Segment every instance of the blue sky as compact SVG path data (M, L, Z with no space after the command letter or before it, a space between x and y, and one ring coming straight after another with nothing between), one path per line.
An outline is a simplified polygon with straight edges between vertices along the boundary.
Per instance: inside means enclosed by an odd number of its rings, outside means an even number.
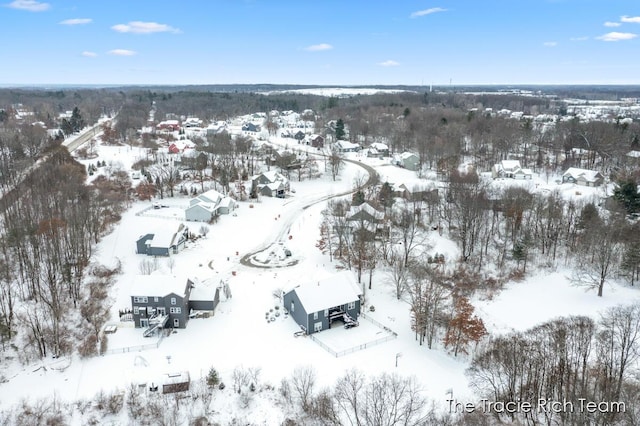
M387 84L391 85L536 84L640 84L640 0L450 0L428 1L400 0L187 0L183 1L147 0L0 0L0 84L221 84L254 83L344 85Z

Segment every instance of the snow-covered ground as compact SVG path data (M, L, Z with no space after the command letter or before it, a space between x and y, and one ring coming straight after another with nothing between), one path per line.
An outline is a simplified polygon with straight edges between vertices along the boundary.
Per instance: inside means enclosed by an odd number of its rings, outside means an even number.
M166 373L189 371L193 379L202 378L212 366L219 371L223 381L230 383L233 370L238 367L261 367L261 381L276 386L298 366L312 365L317 371L319 386L329 386L349 369L357 368L369 375L390 372L415 376L422 386L427 397L444 407L447 389L454 389L458 399L471 398L464 372L468 362L463 356L455 358L439 348L431 350L418 345L410 328L409 304L395 299L394 290L387 275L379 270L374 274L372 290L365 287L367 315L398 335L380 343L336 358L309 337L293 337L299 328L292 319L281 315L268 321L279 302L273 293L306 282L323 278L337 271L338 266L316 248L323 203L311 203L321 195L337 194L349 190L365 173L361 167L348 163L336 182L328 174L318 180L293 182L296 192L288 199L262 198L258 201L242 202L234 215L226 215L210 228L210 232L169 259L157 258L157 274L171 274L182 280L192 276L200 279L229 280L232 298L223 297L212 318L192 319L186 329L178 330L158 343L156 338L144 338L141 331L118 321L118 310L130 307L130 289L140 272L140 262L149 258L135 253L135 241L145 230L181 222L180 207L189 203L187 198L166 199L167 208L151 209L152 201L134 202L117 227L98 244L94 261L111 266L119 260L123 269L113 290L112 322L119 327L110 337L109 349L124 351L85 360L75 358L56 360L50 358L29 366L5 365L2 372L8 380L0 385L0 410L24 398L56 397L69 401L93 397L98 391L126 390L130 383L150 381ZM640 300L638 291L613 284L605 289L604 298L571 285L566 272L537 273L522 282L508 284L494 299L473 301L490 332L503 332L513 329L522 330L553 317L572 314L595 315L609 306ZM391 333L368 322L362 329L336 329L319 334L319 339L341 351ZM389 165L387 160L369 159L360 154L350 154L351 158L374 165L386 180L396 183L417 181L415 173ZM98 146L99 159L128 168L135 160L144 156L144 152L126 147ZM532 182L523 182L538 191L560 189L570 195L598 196L600 190L559 184L536 177ZM292 264L275 269L253 268L240 264L242 256L264 246L270 247L262 254L272 261ZM448 258L455 258L457 251L455 244L431 230L428 241L434 252L446 253ZM272 405L266 403L254 408L255 414L274 424L282 421ZM230 418L225 409L230 400L222 398L217 401L218 421L225 425ZM268 245L281 237L292 256L283 256L281 247ZM184 222L197 234L201 224ZM517 184L504 179L504 184Z

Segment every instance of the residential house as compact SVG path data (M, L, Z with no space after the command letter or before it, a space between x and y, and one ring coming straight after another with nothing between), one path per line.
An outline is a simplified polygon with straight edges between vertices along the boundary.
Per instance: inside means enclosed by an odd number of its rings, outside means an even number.
M312 134L309 138L309 143L312 147L319 148L323 148L324 146L324 138L321 136L316 134Z
M184 153L185 151L194 149L195 145L192 141L187 139L175 141L169 145L168 150L169 154L175 154Z
M627 164L632 166L636 166L640 165L640 151L636 150L632 150L626 153L626 162Z
M200 119L196 117L188 117L183 123L183 127L187 128L202 127L203 121Z
M284 198L290 187L288 179L284 175L274 170L264 172L252 178L252 189L251 193L256 195L259 194L272 197Z
M177 120L164 120L166 121L162 121L156 125L156 129L160 131L167 131L171 132L180 130L180 122Z
M338 141L334 143L333 148L335 151L340 152L356 152L360 151L361 148L359 144L354 143L347 141L342 140L338 140Z
M218 121L209 124L206 129L206 136L211 136L222 133L222 132L226 130L227 126L227 123L223 121Z
M370 144L368 149L367 156L370 157L384 157L389 156L389 149L387 145L383 143L377 142L375 142Z
M260 126L250 122L242 124L242 132L251 134L256 133L260 131Z
M424 182L424 184L411 185L402 183L395 188L394 196L403 198L408 201L426 201L431 200L439 194L437 188L433 182Z
M420 166L420 159L418 155L413 153L408 152L404 152L396 156L395 160L395 164L400 167L413 171L417 171Z
M210 222L214 216L222 214L228 214L235 209L237 205L234 200L221 194L217 191L213 190L209 190L190 200L190 204L185 211L185 220L189 221Z
M573 167L568 169L563 173L562 178L562 183L574 183L578 185L594 187L602 185L604 181L604 176L599 172L585 169L573 168Z
M203 312L211 316L219 302L219 286L212 280L203 280L178 278L171 275L150 274L137 276L131 288L130 293L134 323L136 328L146 328L145 336L151 335L157 330L163 328L185 328L191 314L197 312Z
M169 256L177 253L184 248L188 239L189 228L182 224L178 224L175 226L162 227L151 233L143 234L136 242L136 252L139 254L145 254L151 256Z
M362 292L355 281L352 271L343 271L328 278L314 282L310 282L299 285L283 295L283 301L285 309L307 335L331 328L337 320L343 326L356 325L360 313Z
M499 163L494 165L492 169L492 178L498 178L525 179L531 179L533 174L530 169L523 169L520 164L519 160L503 160Z
M352 235L359 233L365 233L372 239L379 235L385 235L389 232L388 224L386 224L384 212L377 210L367 202L357 206L352 206L347 214L346 219L351 231Z
M189 279L185 281L169 275L152 274L137 276L132 286L130 293L134 323L136 328L148 328L150 333L159 328L185 328L189 317L189 296L194 282ZM160 318L161 322L153 321Z

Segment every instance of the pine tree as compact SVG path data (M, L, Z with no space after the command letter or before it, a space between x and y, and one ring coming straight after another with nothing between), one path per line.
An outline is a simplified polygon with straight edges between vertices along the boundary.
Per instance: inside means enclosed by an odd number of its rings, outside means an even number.
M640 195L638 192L638 186L634 179L630 179L628 180L620 181L614 191L613 197L621 204L628 213L634 213L640 211Z
M342 140L346 137L344 121L342 119L338 119L336 123L335 130L335 135L337 140Z
M78 108L79 107L75 107L72 112L72 115L70 119L70 124L74 134L80 131L85 127L85 123L82 117Z

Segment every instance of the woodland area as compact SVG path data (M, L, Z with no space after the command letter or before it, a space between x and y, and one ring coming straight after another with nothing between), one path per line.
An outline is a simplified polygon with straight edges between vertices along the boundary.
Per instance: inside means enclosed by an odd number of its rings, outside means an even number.
M639 166L624 157L629 150L640 150L640 117L611 117L607 120L553 119L534 121L536 115L566 117L566 106L558 96L543 97L497 94L468 95L457 92L387 93L367 96L327 97L291 93L266 95L247 91L121 89L0 90L0 212L2 219L0 258L0 339L3 350L13 349L25 364L37 358L75 353L90 356L100 353L98 335L108 315L107 294L117 270L91 264L92 250L132 200L176 196L182 177L178 169L155 158L138 165L146 178L134 191L128 172L117 169L86 184L87 171L35 121L54 129L63 126L57 118L61 112L76 110L76 121L64 134L76 132L79 116L84 124L95 124L100 116L116 117L115 124L103 127L105 143L144 146L156 153L165 140L139 134L153 110L156 122L176 116L195 116L212 122L258 111L310 110L316 132L338 139L334 122L340 119L348 130L343 138L362 144L385 142L393 154L409 150L419 155L422 170L434 170L443 186L422 197L406 200L395 198L389 185L375 177L370 186L358 181L353 199L328 202L317 247L356 273L371 288L374 270L385 270L398 298L409 301L417 344L471 357L468 377L480 396L502 401L573 400L639 401L640 387L635 369L640 355L640 309L637 304L609 311L598 321L583 317L560 318L523 333L490 337L470 302L476 295L497 293L507 281L520 279L535 270L572 267L576 284L592 289L600 297L607 291L606 282L616 279L634 286L640 277ZM380 397L378 386L402 390L406 424L427 423L427 414L416 409L412 383L389 375L368 381L353 371L335 386L341 397L313 393L300 377L281 387L282 398L298 397L302 410L328 424L338 424L338 411L353 413L357 424L399 424L400 420L369 420L369 403L347 399L348 389L356 387L374 399ZM524 188L509 187L496 191L479 174L502 160L518 158L523 166L549 179L570 167L597 169L615 185L614 196L581 204L562 197L559 192L533 193ZM272 166L268 156L252 152L250 139L222 134L194 140L200 153L192 165L197 181L208 175L229 191L265 164ZM543 422L565 424L628 424L639 419L631 409L624 417L609 413L587 418L578 413L555 414ZM347 224L349 209L367 202L384 213L386 228L373 234L366 223ZM446 259L430 250L426 235L433 230L452 239L460 251L460 259ZM272 164L290 177L311 178L315 172L302 166L291 172L291 159ZM500 420L533 424L541 418L500 414ZM17 104L28 106L34 113L26 120L14 119ZM521 120L486 112L504 109L525 113ZM473 162L474 169L463 173L458 167L462 162ZM314 372L298 372L310 382ZM477 418L477 424L489 424L493 420Z

